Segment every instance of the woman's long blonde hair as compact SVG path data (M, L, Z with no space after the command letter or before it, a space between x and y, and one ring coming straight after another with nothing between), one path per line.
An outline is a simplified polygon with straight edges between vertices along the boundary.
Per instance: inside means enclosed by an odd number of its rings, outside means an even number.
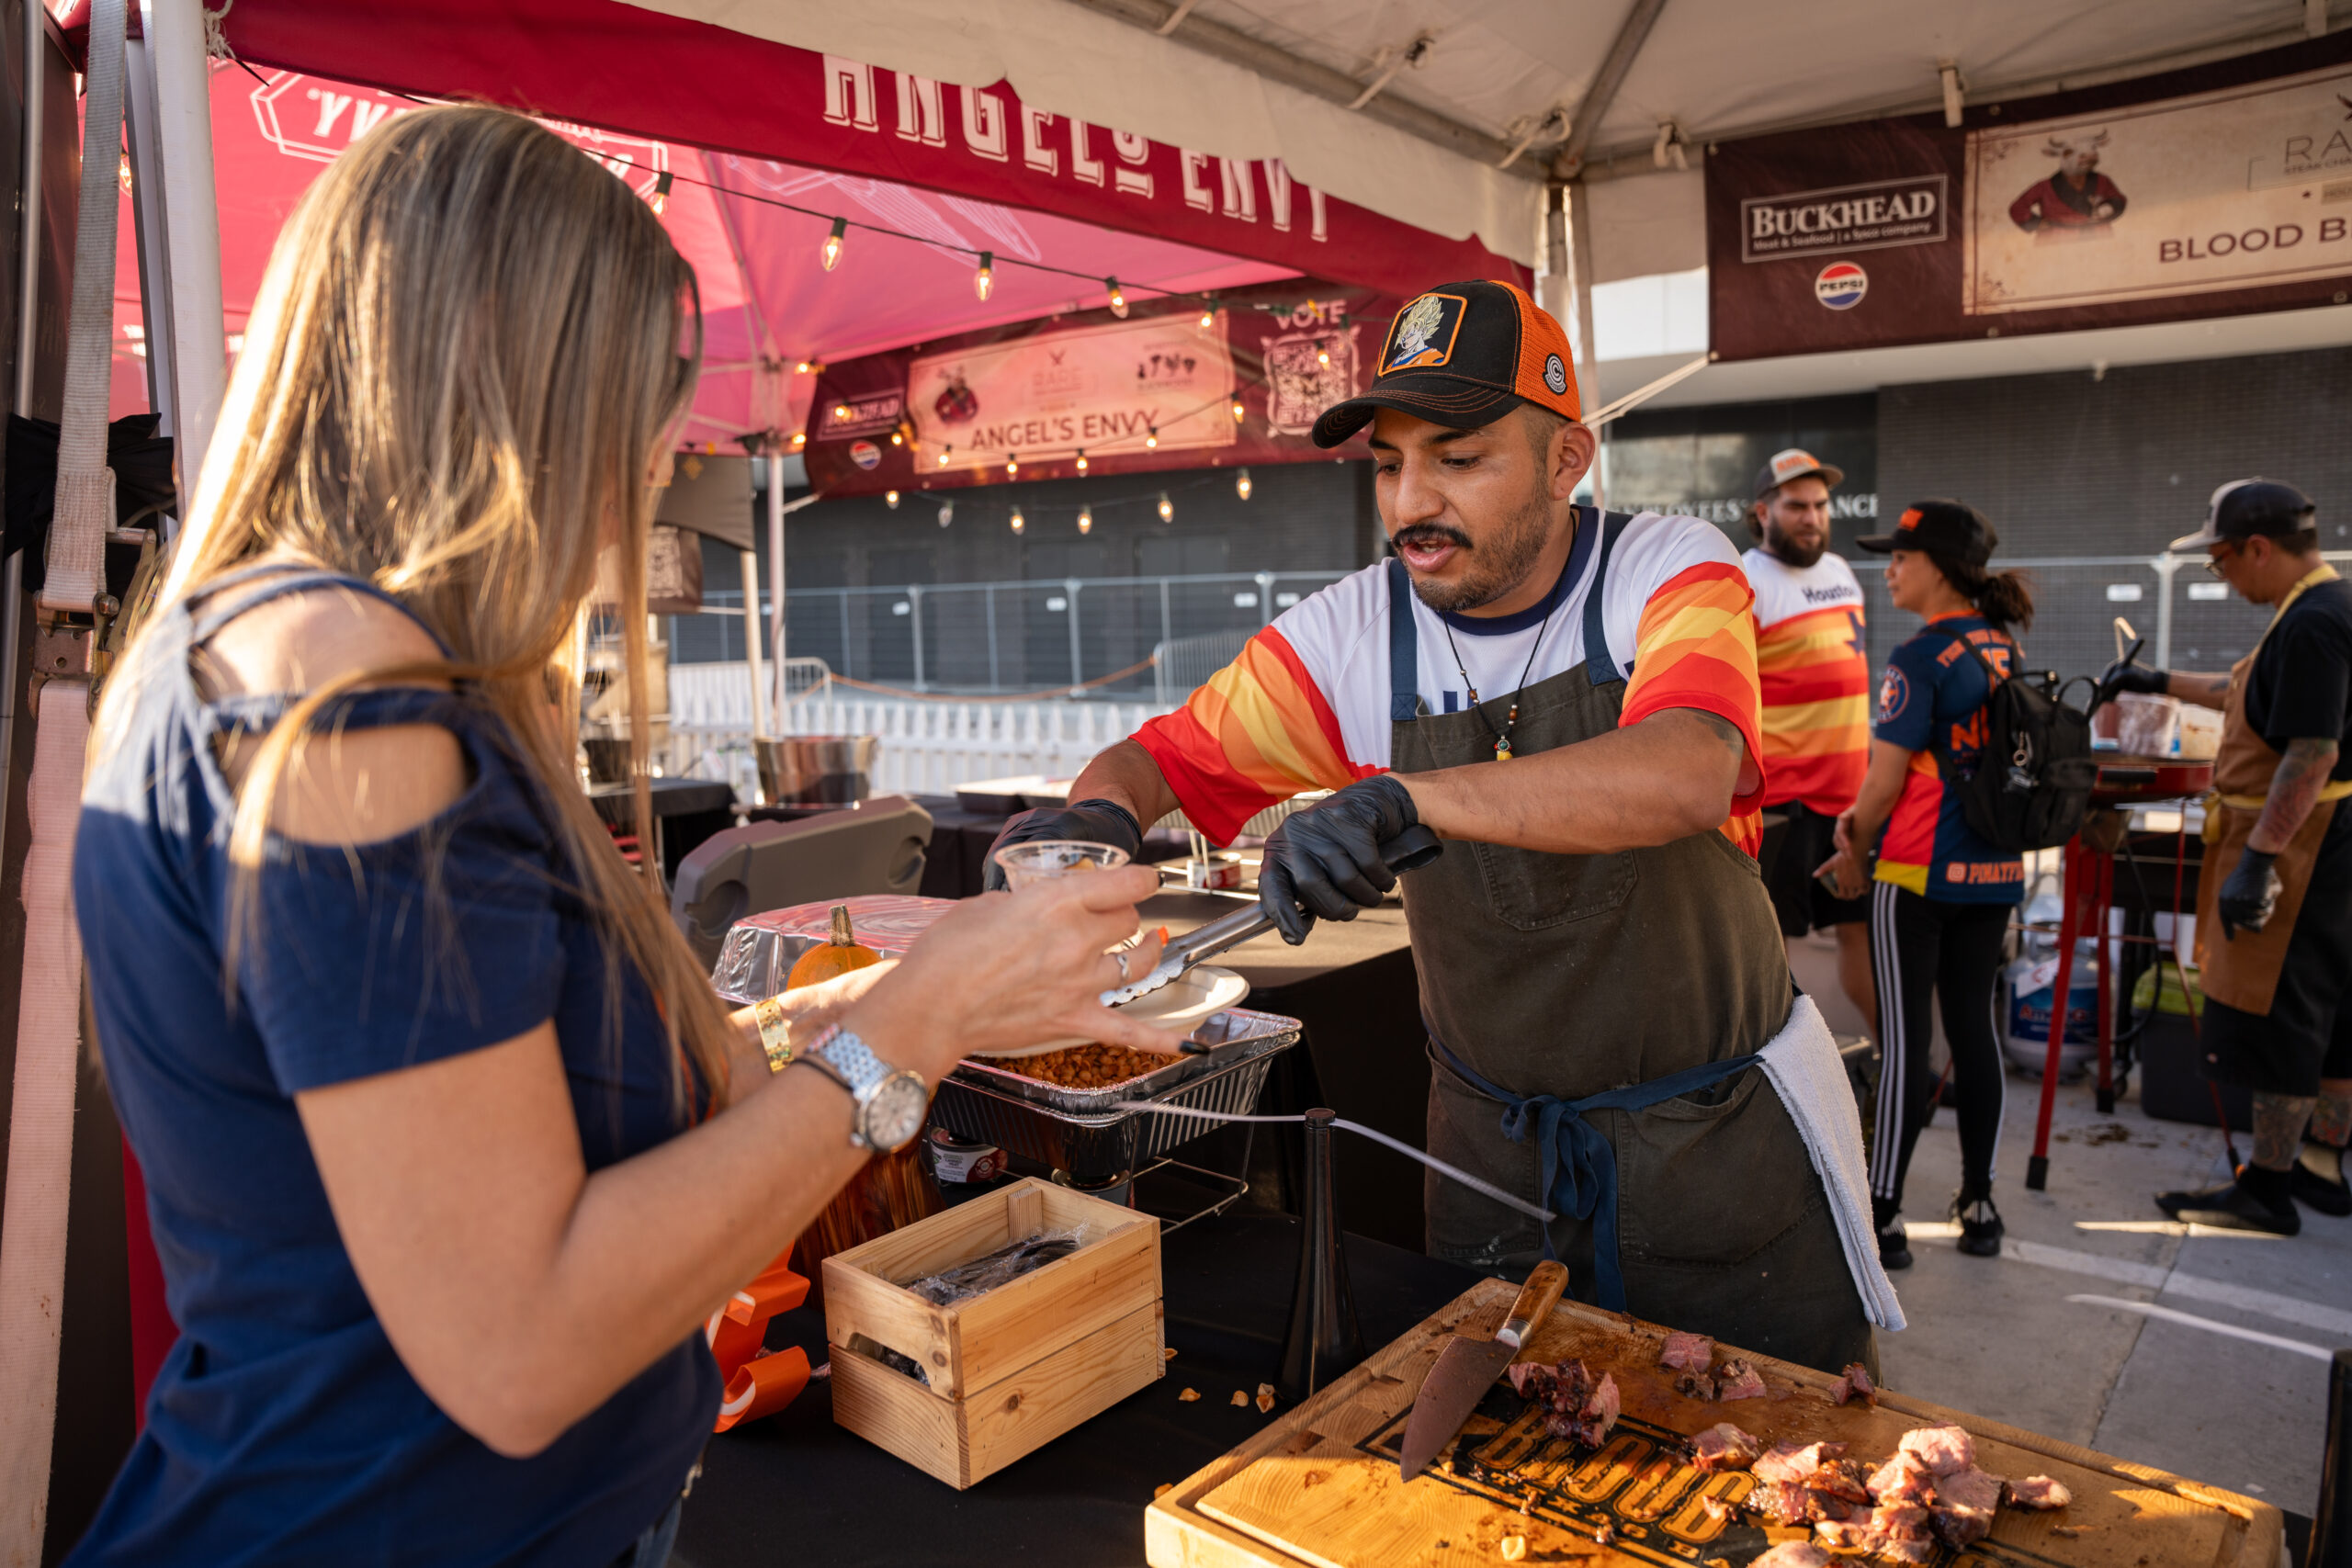
M653 855L633 874L580 788L575 770L576 632L597 578L600 547L616 546L619 625L625 632L638 821L648 821L645 558L652 505L650 468L691 399L701 329L693 275L652 211L594 160L527 118L490 107L455 105L406 111L358 141L302 197L274 249L158 611L262 555L287 552L377 584L413 611L452 648L453 660L371 670L321 685L294 705L254 750L232 826L232 984L239 905L249 910L275 792L322 706L360 684L458 679L494 716L553 814L577 886L605 933L654 992L671 1035L714 1089L725 1081L727 1016L664 908ZM121 731L121 706L164 671L146 669L141 634L101 702L96 743ZM620 962L607 997L616 1019Z

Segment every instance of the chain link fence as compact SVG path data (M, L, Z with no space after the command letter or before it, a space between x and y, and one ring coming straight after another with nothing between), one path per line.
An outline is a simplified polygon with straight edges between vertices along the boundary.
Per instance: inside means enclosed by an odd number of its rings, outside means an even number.
M794 657L822 660L835 675L864 683L939 694L1044 694L1090 684L1098 695L1178 704L1276 614L1344 574L1325 572L1109 578L788 591L786 597L787 640ZM2270 612L2234 597L2194 556L1998 558L1996 567L2024 571L2032 581L2037 614L2022 639L2030 666L2071 676L2097 673L2115 658L2117 616L2146 640L2142 662L2182 669L2222 670L2251 649ZM710 592L703 615L668 618L673 664L741 661L741 592ZM1893 608L1875 564L1866 556L1854 562L1866 596L1866 647L1875 668L1919 626L1916 618ZM2352 552L2330 552L2331 562L2352 562Z

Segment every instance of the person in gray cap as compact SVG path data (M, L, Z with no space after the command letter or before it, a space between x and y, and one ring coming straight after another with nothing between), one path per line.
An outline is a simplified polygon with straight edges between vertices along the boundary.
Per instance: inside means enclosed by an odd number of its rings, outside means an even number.
M2173 551L2203 550L2210 570L2252 604L2277 606L2255 649L2222 674L2169 671L2120 662L2101 678L2102 698L2124 691L2165 694L2225 715L2208 811L2194 948L2204 998L2200 1036L2209 1077L2253 1090L2255 1148L2231 1181L2207 1190L2160 1193L2158 1206L2177 1220L2281 1235L2300 1231L2297 1200L2324 1215L2352 1214L2341 1158L2352 1125L2352 813L2340 807L2352 784L2352 587L2321 558L2314 504L2293 486L2257 478L2226 483L2213 493L2204 527L2172 543Z

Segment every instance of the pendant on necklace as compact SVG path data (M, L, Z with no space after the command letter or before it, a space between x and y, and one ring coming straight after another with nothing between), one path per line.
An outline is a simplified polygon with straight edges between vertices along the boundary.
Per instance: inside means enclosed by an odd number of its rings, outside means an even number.
M1509 761L1514 756L1507 737L1499 737L1496 739L1494 749L1497 761Z

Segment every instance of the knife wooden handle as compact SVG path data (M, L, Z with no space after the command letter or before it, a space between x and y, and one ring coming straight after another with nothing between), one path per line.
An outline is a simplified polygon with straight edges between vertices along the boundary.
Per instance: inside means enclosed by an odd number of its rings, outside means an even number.
M1546 1261L1537 1266L1517 1296L1506 1322L1495 1337L1517 1349L1523 1349L1533 1329L1546 1318L1566 1290L1569 1277L1566 1266L1556 1261Z

